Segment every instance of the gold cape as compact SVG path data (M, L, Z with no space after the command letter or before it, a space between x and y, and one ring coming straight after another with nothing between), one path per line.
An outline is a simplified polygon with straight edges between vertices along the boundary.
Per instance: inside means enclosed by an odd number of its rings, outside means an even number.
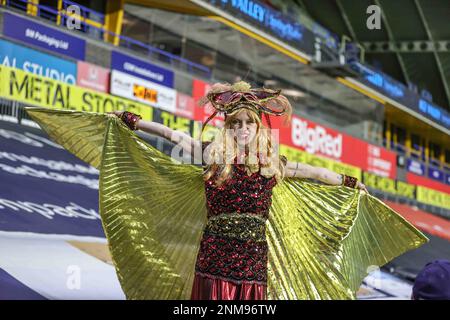
M127 128L118 118L102 114L35 108L27 108L28 113L53 139L82 160L99 169L99 209L104 229L118 277L127 299L189 299L193 282L195 262L203 229L207 220L202 168L188 164L180 164L148 144ZM381 201L360 191L340 186L327 186L296 179L285 179L274 187L266 234L269 247L268 266L268 299L354 299L364 277L377 266L381 266L405 252L418 247L428 241L423 234Z

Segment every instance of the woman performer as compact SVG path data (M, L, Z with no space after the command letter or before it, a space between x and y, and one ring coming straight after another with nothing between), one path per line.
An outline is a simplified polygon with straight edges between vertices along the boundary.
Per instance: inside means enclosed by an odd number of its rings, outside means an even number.
M154 299L177 298L233 300L290 299L354 299L362 280L371 268L382 265L407 250L415 248L427 241L426 237L383 203L369 195L364 185L355 178L305 164L287 161L286 157L278 155L276 142L272 137L269 115L290 117L291 107L287 99L277 91L265 89L252 89L248 84L241 82L233 85L215 84L202 102L209 102L216 109L201 128L220 111L225 115L224 127L212 142L202 142L157 123L141 120L139 116L128 112L113 112L118 118L82 114L28 109L31 116L56 140L76 155L100 169L100 212L115 266L123 289L129 299ZM203 171L191 165L176 164L124 128L116 119L120 119L130 130L139 129L168 139L192 154L201 146ZM84 118L83 128L73 124L75 115ZM55 128L55 121L64 126L70 118L72 122L69 128ZM303 179L319 180L325 184L310 183ZM270 128L261 124L263 114ZM92 142L100 135L103 142ZM91 129L97 133L88 135ZM63 137L70 135L70 141Z

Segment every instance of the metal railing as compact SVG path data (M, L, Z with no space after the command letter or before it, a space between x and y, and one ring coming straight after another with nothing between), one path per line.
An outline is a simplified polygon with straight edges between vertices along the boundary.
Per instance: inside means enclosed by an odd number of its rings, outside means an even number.
M449 164L448 164L430 156L426 162L424 148L421 146L419 146L420 150L415 149L411 148L407 148L404 144L396 143L391 142L390 150L396 152L397 154L405 156L407 159L409 158L422 163L426 166L434 167L437 169L444 170L449 172L450 170ZM383 146L387 148L387 141L384 137L383 142Z
M80 10L81 16L84 20L89 19L100 23L103 25L105 21L105 16L104 14L91 9L72 1L66 0L62 0L62 10L67 11L70 6L77 6ZM99 20L93 18L97 17Z

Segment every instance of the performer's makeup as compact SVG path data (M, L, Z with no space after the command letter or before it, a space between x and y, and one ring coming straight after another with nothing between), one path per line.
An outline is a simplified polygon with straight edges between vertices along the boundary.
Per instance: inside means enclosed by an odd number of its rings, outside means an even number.
M255 137L257 132L258 126L257 121L251 112L253 112L245 109L241 109L235 115L230 115L227 121L229 124L231 129L235 129L235 135L238 145L246 145L250 143Z

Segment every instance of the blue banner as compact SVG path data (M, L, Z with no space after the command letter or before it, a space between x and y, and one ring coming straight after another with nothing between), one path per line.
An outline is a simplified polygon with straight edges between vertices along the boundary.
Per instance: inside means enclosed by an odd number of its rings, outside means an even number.
M438 169L431 167L429 167L428 170L428 177L432 179L440 182L444 182L445 177L444 172Z
M418 161L412 160L413 159L408 159L407 162L407 169L408 171L421 176L425 175L425 165Z
M94 168L89 166L47 138L40 130L6 122L0 120L0 231L39 233L44 234L58 234L84 236L104 237L101 221L98 212L98 171Z
M419 99L416 109L421 113L429 118L433 119L436 122L443 125L447 128L449 128L450 126L450 114L446 111L440 107L430 102L423 99Z
M115 51L113 51L111 58L111 69L114 69L144 79L172 88L174 87L174 74L172 71L132 57Z
M3 18L4 19L3 30L4 35L11 38L61 54L71 57L78 60L85 60L85 41L79 38L35 22L29 19L8 13L4 13Z
M77 72L77 65L74 63L22 46L0 39L0 64L6 66L21 69L28 72L46 77L71 84L76 84Z
M449 184L450 186L450 173L446 173L446 180L445 180L447 184Z
M314 54L314 36L313 32L293 19L270 7L256 0L202 0L211 4L239 19L246 22L286 43L303 52L310 55ZM325 43L330 46L331 42L326 39Z
M420 98L417 94L401 83L380 71L376 70L372 67L363 64L359 62L353 62L349 64L353 70L357 71L362 77L357 79L381 93L394 100L424 116L430 120L446 128L450 127L450 114L442 108L430 102Z

